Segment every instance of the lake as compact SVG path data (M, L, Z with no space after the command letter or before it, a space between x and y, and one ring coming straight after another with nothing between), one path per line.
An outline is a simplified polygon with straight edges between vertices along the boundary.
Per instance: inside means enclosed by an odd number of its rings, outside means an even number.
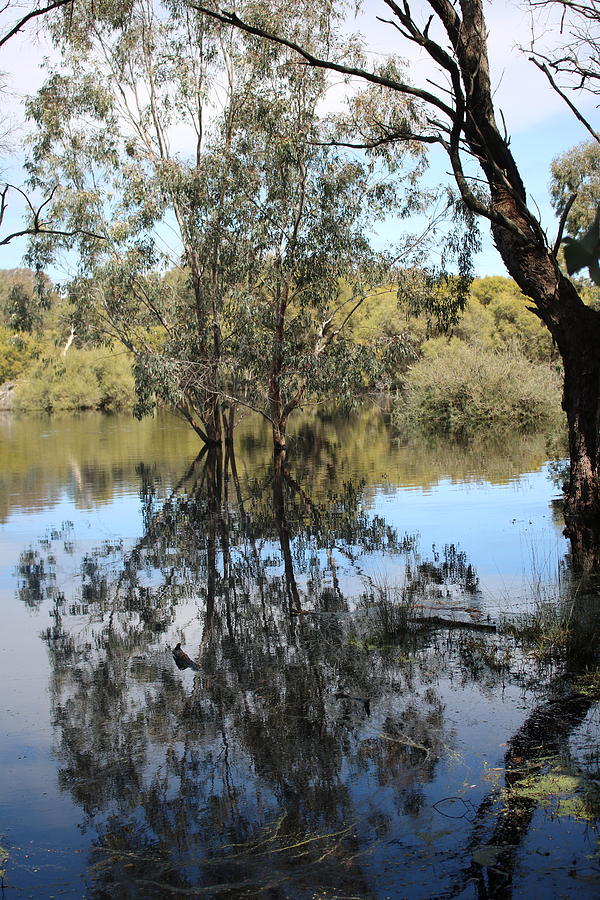
M0 423L0 562L2 717L0 752L0 861L4 897L75 898L256 897L326 900L360 898L598 897L600 893L599 819L600 813L600 681L596 667L597 589L574 579L544 436L512 437L460 446L437 439L397 440L378 407L342 415L325 409L292 419L288 461L274 465L268 426L250 415L239 423L233 448L204 455L192 430L167 413L139 422L127 416L1 417Z

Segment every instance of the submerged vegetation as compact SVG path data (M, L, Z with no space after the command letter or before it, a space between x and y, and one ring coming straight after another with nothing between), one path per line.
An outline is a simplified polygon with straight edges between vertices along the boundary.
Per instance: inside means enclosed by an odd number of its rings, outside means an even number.
M348 326L345 341L336 351L345 361L354 360L358 366L337 399L364 398L376 392L394 391L393 421L401 432L418 428L472 439L477 434L508 430L551 431L560 423L560 378L554 351L540 322L522 307L522 296L510 279L495 277L474 280L464 312L445 335L426 313L411 309L403 294L391 286L363 300ZM24 410L133 409L137 401L132 367L135 357L120 345L105 341L90 320L81 319L81 312L46 281L41 299L30 270L10 270L0 274L0 381L17 383L12 400L13 408ZM186 291L185 283L168 275L166 289ZM327 383L329 368L321 366L319 379ZM20 315L15 315L15 286L18 290ZM312 390L321 392L315 380Z
M554 365L529 361L521 352L484 350L455 339L450 341L427 346L424 358L414 365L407 374L401 395L394 412L394 421L400 429L417 427L454 436L462 437L482 432L516 430L525 432L551 430L561 423L561 378Z

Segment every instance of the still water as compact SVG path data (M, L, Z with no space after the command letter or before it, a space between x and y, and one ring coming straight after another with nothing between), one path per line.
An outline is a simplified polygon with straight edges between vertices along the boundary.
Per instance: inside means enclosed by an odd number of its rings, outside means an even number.
M500 446L395 441L378 409L347 417L321 413L293 420L291 453L284 467L274 466L266 426L250 416L237 429L234 449L198 457L198 442L189 428L168 414L140 422L126 417L4 418L0 421L0 556L1 648L0 837L3 896L91 898L242 897L296 898L597 897L600 892L598 831L600 755L597 688L590 686L590 652L576 626L569 647L544 655L512 628L543 610L548 628L559 621L580 622L560 515L543 437L505 439ZM588 591L584 603L596 613L596 597Z

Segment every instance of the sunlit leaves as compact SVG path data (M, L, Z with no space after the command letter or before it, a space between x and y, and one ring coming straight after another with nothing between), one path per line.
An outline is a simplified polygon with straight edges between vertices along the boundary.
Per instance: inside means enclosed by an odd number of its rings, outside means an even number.
M191 410L218 431L219 399L248 403L282 425L294 406L333 394L346 398L377 380L376 366L385 354L346 342L346 325L365 298L387 275L388 261L373 252L366 236L373 223L394 207L415 208L414 180L422 159L413 144L405 147L416 160L404 185L393 177L407 153L399 142L370 156L336 148L328 138L344 136L344 123L322 119L329 85L327 73L299 65L291 50L218 25L181 2L158 4L134 0L122 11L107 0L99 6L79 4L68 32L55 36L63 56L28 111L38 127L30 167L33 183L46 189L60 181L52 211L57 220L102 236L104 241L77 234L64 242L80 252L80 273L71 291L98 334L120 339L136 356L135 375L142 413L157 400ZM282 5L249 1L243 11L248 20L276 30L284 22L291 37L326 54L356 53L335 32L340 3ZM377 120L407 138L417 113L415 105L398 97L391 105L377 88L353 98L352 120L370 130ZM181 265L182 279L170 281L163 273ZM39 244L38 263L46 262L50 244ZM387 69L399 76L398 62L388 61Z

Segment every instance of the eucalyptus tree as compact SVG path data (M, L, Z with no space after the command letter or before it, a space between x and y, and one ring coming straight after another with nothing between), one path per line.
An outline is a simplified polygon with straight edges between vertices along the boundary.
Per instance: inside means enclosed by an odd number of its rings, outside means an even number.
M569 236L563 239L563 251L567 268L570 274L587 268L591 279L598 285L600 280L600 142L588 141L574 147L553 160L551 168L551 197L553 205L559 215L564 218Z
M249 119L232 141L232 151L244 183L253 187L247 196L256 212L251 235L256 254L255 279L240 285L235 308L237 328L231 332L231 352L240 367L235 398L261 413L271 422L275 449L285 451L288 416L300 405L332 397L349 400L373 382L375 373L384 367L390 353L351 341L345 327L363 302L376 300L377 293L390 277L390 264L384 256L373 251L367 236L374 221L401 204L399 182L393 170L401 163L398 155L373 160L339 150L330 139L338 124L318 115L328 85L324 75L293 63L288 52L280 53L253 83ZM419 155L413 146L414 170L404 168L405 188L419 170Z
M338 388L342 394L361 384L374 359L363 349L349 359L343 327L385 271L363 235L368 225L399 201L393 173L404 153L383 151L375 158L343 155L331 140L337 123L322 116L328 83L323 74L297 65L294 54L216 24L178 0L160 6L147 0L132 0L130 4L78 5L71 13L68 29L54 34L62 57L28 110L39 129L32 150L31 173L35 185L62 184L52 201L52 215L72 234L64 243L79 252L79 272L70 289L98 333L121 340L134 354L140 413L148 410L156 399L176 406L206 443L219 443L223 432L223 406L241 403L261 411L272 422L275 444L284 447L287 418L295 406ZM319 11L304 2L292 14L295 35L320 53L331 47L334 3ZM395 112L400 122L411 118L411 106L399 101ZM276 25L288 13L258 4ZM176 264L180 274L162 278L161 271ZM43 244L37 250L40 263L45 257Z
M221 439L218 386L222 341L221 319L226 298L251 261L245 226L248 207L238 196L236 179L230 176L227 148L238 112L232 102L234 41L176 2L164 7L142 0L125 4L79 4L72 12L67 29L53 33L62 55L42 89L29 105L30 115L39 127L30 163L33 184L46 186L59 179L61 187L52 200L52 215L70 232L84 228L63 243L79 252L79 269L70 291L81 307L96 314L95 326L109 341L118 338L136 355L135 371L143 407L152 393L175 404L207 443ZM181 264L185 283L164 283L159 269ZM39 262L56 245L36 246ZM179 146L192 147L188 155L178 152ZM102 242L89 234L102 234Z
M551 333L561 355L565 373L563 404L568 419L571 466L565 509L567 525L576 550L600 558L600 354L600 312L585 305L574 284L562 273L557 259L564 222L560 222L558 238L550 242L528 198L522 176L511 150L508 132L497 120L487 46L488 29L482 0L431 0L418 7L390 0L369 4L368 14L388 23L400 48L411 48L437 67L438 76L412 85L410 79L379 70L368 62L341 61L325 54L318 54L297 40L285 22L279 30L261 18L259 11L244 18L242 8L223 12L218 3L194 4L211 18L295 51L301 61L320 70L326 69L379 86L393 104L398 96L412 101L422 111L418 129L395 128L393 121L375 120L370 144L374 147L389 142L416 140L440 146L446 152L455 184L470 214L487 221L504 264L525 295L533 300L533 309ZM597 4L568 4L569 14L581 20L590 14L593 25L598 21ZM592 51L586 57L596 74L598 59ZM593 90L594 80L587 78L583 86ZM340 9L355 7L340 0ZM361 135L361 144L370 143ZM583 49L593 49L588 42Z

